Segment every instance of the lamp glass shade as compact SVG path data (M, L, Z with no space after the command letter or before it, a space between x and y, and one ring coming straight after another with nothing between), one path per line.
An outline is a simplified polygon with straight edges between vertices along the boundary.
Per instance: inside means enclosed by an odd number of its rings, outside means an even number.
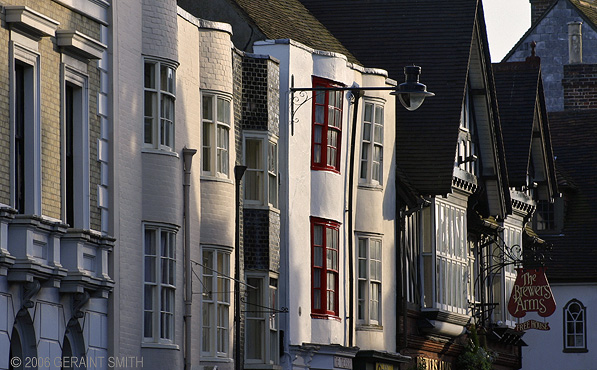
M415 93L399 93L398 95L401 103L407 110L412 111L416 110L421 106L426 96L425 94Z

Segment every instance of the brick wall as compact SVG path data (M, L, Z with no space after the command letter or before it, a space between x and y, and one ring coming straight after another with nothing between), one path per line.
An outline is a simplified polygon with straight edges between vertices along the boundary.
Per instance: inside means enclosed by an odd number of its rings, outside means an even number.
M564 90L564 109L597 109L597 64L574 64L574 65L564 65L564 76L562 83Z
M177 5L175 0L143 0L143 54L173 60L177 60Z

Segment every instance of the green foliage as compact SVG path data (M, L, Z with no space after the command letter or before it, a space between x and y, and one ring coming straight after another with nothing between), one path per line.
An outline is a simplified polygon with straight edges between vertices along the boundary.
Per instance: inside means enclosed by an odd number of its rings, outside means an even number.
M480 346L476 328L473 324L471 327L467 345L464 352L457 358L455 365L455 370L492 370L492 363L495 361L496 355L481 346Z

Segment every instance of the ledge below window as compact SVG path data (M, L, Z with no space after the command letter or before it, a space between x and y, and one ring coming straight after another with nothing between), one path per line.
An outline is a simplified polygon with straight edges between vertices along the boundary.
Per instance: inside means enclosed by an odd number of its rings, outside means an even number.
M383 332L383 326L379 325L363 324L357 324L356 329L356 331L366 331L379 332Z
M165 155L177 158L179 158L179 154L176 152L169 150L150 148L142 148L141 152L143 153L152 154Z
M140 344L142 348L161 349L176 350L180 350L180 349L179 345L171 343L154 343L144 342Z
M340 322L342 321L340 317L334 315L317 313L311 313L311 318L314 319L315 319L334 320Z
M571 349L563 349L562 353L588 353L589 351L588 349L584 348L575 349L569 348Z

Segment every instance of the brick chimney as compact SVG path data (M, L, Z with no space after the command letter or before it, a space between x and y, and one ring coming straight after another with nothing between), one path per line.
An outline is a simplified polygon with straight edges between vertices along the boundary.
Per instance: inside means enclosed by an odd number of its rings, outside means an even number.
M535 24L537 20L554 1L555 0L529 0L531 5L531 20L532 24Z
M564 77L562 80L562 84L564 91L564 110L575 109L597 109L597 64L569 64L564 66Z

